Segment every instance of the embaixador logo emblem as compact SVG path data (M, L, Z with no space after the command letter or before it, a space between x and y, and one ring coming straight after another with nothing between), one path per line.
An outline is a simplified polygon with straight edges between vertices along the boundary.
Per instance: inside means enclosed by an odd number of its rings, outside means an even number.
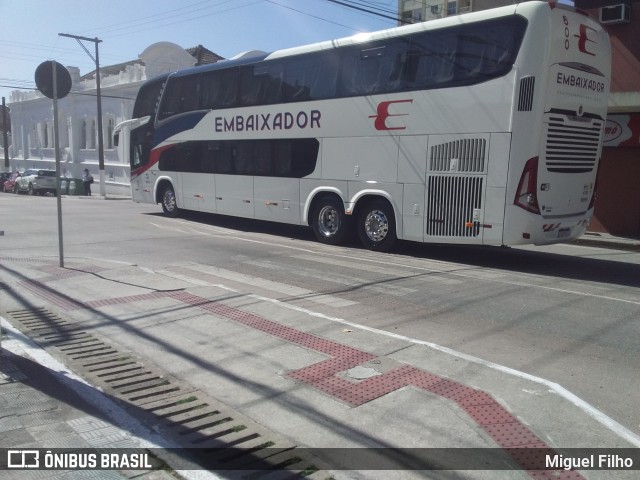
M402 130L406 129L406 125L397 125L388 123L390 119L394 117L407 116L409 113L392 113L390 110L391 106L395 104L412 103L413 99L408 99L404 100L386 101L378 104L376 111L377 115L371 115L367 118L374 118L375 120L374 125L375 129L381 131L398 130Z
M589 32L595 32L596 30L581 23L579 30L579 35L574 35L578 40L578 47L580 51L584 53L592 56L596 56L596 54L588 50L589 44L596 44L596 42L588 37Z

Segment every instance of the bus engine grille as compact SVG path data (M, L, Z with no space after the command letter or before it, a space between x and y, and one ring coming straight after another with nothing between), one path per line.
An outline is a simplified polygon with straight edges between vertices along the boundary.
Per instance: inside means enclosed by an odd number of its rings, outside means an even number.
M487 140L483 138L466 138L435 145L430 148L430 170L446 172L450 171L457 172L483 172L485 169L485 159Z
M463 237L477 237L480 232L480 223L474 220L474 211L481 209L482 205L483 183L483 177L471 176L450 176L438 175L429 177L427 187L426 224L426 234L436 236Z
M600 119L577 117L570 117L552 114L548 118L546 135L545 164L548 171L558 173L581 173L593 171L598 161L604 121Z

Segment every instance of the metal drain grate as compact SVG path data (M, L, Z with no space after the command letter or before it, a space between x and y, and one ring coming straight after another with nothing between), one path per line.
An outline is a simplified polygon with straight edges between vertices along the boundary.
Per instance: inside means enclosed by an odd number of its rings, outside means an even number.
M41 264L50 264L54 262L50 259L31 257L16 257L0 256L0 262L19 262Z
M140 360L130 353L121 351L72 322L45 308L32 308L6 312L23 331L54 356L58 357L78 374L107 394L126 403L136 416L177 445L198 450L196 461L203 462L207 468L221 470L241 466L243 470L255 470L251 478L258 478L263 471L271 478L290 478L297 471L296 478L319 478L318 460L305 453L299 455L295 445L277 434L268 431L247 417L233 411L191 386ZM282 477L276 471L283 467Z

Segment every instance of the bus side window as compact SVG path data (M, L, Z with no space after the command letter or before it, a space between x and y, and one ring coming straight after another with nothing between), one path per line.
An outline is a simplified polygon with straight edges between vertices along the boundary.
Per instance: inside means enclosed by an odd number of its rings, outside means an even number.
M254 143L254 153L255 171L255 175L264 176L272 176L272 150L271 152L272 141L267 140L265 141L258 141Z
M184 77L170 78L163 93L158 118L161 120L177 114L197 110L198 108L198 75Z
M288 176L296 178L302 178L314 172L317 164L319 148L319 143L317 139L313 138L311 139L296 139L290 140L291 144L291 171Z
M240 141L232 148L233 156L233 161L235 169L235 173L239 175L253 175L255 171L252 142L248 141Z
M341 96L365 95L373 92L375 83L377 76L378 65L375 59L376 55L383 55L383 50L379 49L375 52L370 49L363 50L357 49L351 49L347 51L343 57L340 73L340 92Z
M229 108L235 106L237 98L238 86L238 69L225 70L212 72L205 75L201 78L201 92L200 109L206 109Z
M335 98L339 65L339 56L334 52L326 53L322 52L287 60L284 82L284 101L289 102L298 102L331 98Z
M240 104L244 106L271 104L278 103L282 100L282 85L283 69L282 64L277 63L270 65L252 66L242 67L240 70Z
M291 140L276 140L274 143L274 170L273 175L277 177L290 177L292 174L292 147Z
M526 20L517 17L491 20L474 24L455 27L438 32L425 32L413 35L407 70L408 87L413 89L424 88L440 88L451 86L469 85L504 75L509 72L517 56L526 26Z
M351 50L343 58L341 74L341 94L346 96L353 95L365 95L398 91L405 87L404 70L407 57L406 53L409 48L409 42L402 39L386 42L384 45L368 47L360 50Z
M506 74L515 60L514 45L518 45L517 38L517 26L512 24L496 24L482 29L469 27L465 32L458 37L458 63L463 74L481 80Z
M406 78L408 87L413 89L424 88L435 88L443 86L454 79L456 43L455 36L439 32L432 33L416 35L413 39L407 62Z

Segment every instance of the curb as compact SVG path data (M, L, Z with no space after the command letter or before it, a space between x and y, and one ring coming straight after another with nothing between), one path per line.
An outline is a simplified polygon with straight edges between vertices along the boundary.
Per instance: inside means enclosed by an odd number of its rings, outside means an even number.
M640 251L640 240L634 239L629 239L616 237L611 239L607 238L596 237L590 238L589 234L586 235L575 240L569 243L577 245L606 248L638 252Z

